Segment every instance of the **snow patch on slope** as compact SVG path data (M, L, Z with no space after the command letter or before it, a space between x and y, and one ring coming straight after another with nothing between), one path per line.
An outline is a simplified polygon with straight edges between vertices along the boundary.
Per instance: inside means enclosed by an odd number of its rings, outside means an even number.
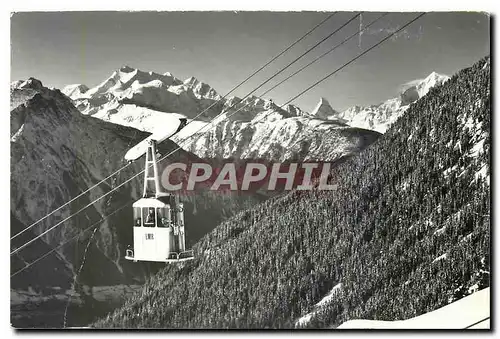
M65 86L61 91L62 93L71 98L75 98L80 97L90 89L85 85L81 84L73 84L71 85Z
M341 289L342 285L343 284L339 283L333 287L320 301L313 306L313 310L300 318L295 322L295 326L298 327L303 326L308 324L314 315L318 313L322 308L331 302L335 294L337 294Z
M432 263L434 263L438 261L443 260L447 258L447 253L445 253L441 255L433 260Z
M376 320L349 320L340 325L337 329L463 329L468 328L481 329L490 329L489 319L490 315L490 288L488 287L441 308L407 320L386 321Z

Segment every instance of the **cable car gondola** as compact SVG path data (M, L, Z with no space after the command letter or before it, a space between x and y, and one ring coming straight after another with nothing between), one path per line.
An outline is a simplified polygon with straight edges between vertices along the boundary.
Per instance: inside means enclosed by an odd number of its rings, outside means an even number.
M159 138L153 135L132 148L127 154L125 158L131 162L146 153L143 196L133 204L133 247L129 246L126 252L125 258L134 261L146 261L172 263L190 260L194 258L194 252L190 249L186 249L185 240L185 230L183 205L178 196L172 193L163 191L161 187L157 162L157 144L175 134L186 125L186 119L180 119L180 124L173 133L163 135Z

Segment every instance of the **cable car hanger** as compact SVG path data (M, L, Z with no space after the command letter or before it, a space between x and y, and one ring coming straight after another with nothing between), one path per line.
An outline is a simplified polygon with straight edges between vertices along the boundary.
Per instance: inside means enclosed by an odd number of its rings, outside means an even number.
M134 261L146 261L172 263L191 260L195 257L192 249L186 249L185 238L184 207L178 196L170 192L165 192L161 187L157 159L157 143L167 139L179 132L186 124L186 119L179 119L179 125L169 133L161 136L153 135L142 141L127 152L127 158L132 161L145 154L145 162L143 196L133 204L133 245L127 248L125 258Z

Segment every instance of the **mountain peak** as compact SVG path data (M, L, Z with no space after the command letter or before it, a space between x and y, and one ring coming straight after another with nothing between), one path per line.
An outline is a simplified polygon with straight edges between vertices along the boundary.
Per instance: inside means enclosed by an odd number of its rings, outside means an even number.
M288 104L285 110L291 114L293 116L307 116L310 115L299 108L299 107L292 104Z
M15 87L20 89L25 88L29 88L37 90L40 90L44 88L44 87L41 81L35 78L31 77L27 80L23 81L19 81L15 83Z
M421 81L421 85L423 83L432 83L433 86L437 84L439 84L443 83L449 79L449 76L435 72L436 71L432 71L427 77Z
M127 65L122 66L119 70L120 72L127 73L133 72L135 69Z
M320 103L323 103L327 105L330 105L328 101L325 97L320 97Z
M195 77L193 76L189 78L184 81L184 84L189 86L193 86L197 85L200 81Z
M426 78L426 79L438 77L448 77L445 75L441 74L434 71L432 71Z
M77 122L81 115L73 105L71 100L58 89L49 89L43 86L41 81L34 78L30 78L11 90L11 131L17 131L26 121L28 115L33 116L44 117L45 121L50 126L45 129L54 132L52 127L67 123L71 121ZM41 121L36 122L41 124Z
M109 120L112 114L117 118L117 112L128 111L132 105L146 109L164 112L176 112L191 117L205 109L209 110L209 114L217 115L218 106L212 109L211 104L221 98L213 88L194 77L189 78L183 81L175 77L169 72L162 74L151 71L145 71L125 65L115 70L108 78L98 85L90 89L82 85L71 85L64 88L63 92L73 100L80 111L86 114L101 116Z
M450 78L448 76L432 71L426 78L412 81L406 84L408 87L399 95L402 101L402 105L407 105L417 100L427 94L431 88L442 84Z
M327 99L323 97L321 97L319 102L315 108L312 112L311 115L321 119L326 119L330 116L337 114L339 113L333 109Z

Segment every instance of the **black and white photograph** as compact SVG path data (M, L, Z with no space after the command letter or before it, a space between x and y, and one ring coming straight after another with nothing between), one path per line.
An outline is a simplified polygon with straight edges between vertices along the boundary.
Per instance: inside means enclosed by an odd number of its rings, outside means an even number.
M10 324L13 331L25 329L297 330L356 331L388 330L491 330L492 223L491 204L492 12L449 9L442 11L398 10L335 10L331 3L327 10L116 10L112 11L22 10L10 13Z

